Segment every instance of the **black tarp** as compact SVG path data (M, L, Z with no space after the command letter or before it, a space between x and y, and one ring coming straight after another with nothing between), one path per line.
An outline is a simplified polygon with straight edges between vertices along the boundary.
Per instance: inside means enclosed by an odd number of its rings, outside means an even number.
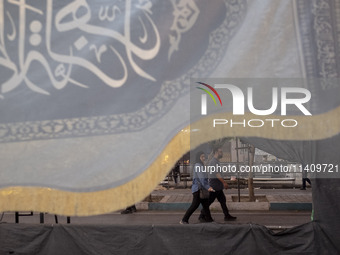
M66 254L193 254L299 254L339 254L337 249L321 222L315 221L279 233L275 233L263 226L252 224L235 225L217 224L197 224L184 226L180 225L127 226L117 225L103 226L85 225L52 225L6 224L0 225L0 254L49 254L53 255ZM335 234L333 238L339 238Z

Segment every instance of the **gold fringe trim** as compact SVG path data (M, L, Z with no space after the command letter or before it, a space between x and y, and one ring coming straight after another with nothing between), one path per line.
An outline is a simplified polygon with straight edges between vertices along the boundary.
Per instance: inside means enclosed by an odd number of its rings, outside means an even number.
M26 211L47 212L59 215L72 216L85 216L96 215L115 211L126 207L142 200L153 191L156 186L161 182L169 171L183 154L190 150L189 138L190 134L189 129L182 129L169 143L163 151L147 170L137 177L126 184L107 190L91 192L70 192L48 188L38 187L12 187L0 189L0 211Z

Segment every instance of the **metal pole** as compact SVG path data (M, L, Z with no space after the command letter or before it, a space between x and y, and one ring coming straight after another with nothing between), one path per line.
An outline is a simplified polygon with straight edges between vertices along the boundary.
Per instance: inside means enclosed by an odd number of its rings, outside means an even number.
M41 213L40 211L40 223L43 224L44 222L44 213Z
M19 212L15 212L15 223L19 223Z

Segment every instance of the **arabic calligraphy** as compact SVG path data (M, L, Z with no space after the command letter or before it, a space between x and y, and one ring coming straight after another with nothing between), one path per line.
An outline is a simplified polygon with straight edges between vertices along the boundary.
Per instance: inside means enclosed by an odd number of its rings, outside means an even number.
M197 19L200 12L197 6L193 0L171 0L174 10L173 14L175 18L173 23L170 29L175 32L175 35L169 35L169 40L171 45L168 54L169 61L173 53L179 49L179 42L180 44L182 34L190 30L196 22Z
M110 6L101 6L100 8L99 15L99 19L102 21L106 20L110 21L114 21L116 18L117 13L121 14L121 10L115 5L114 5L112 6L111 7L111 15L109 15L110 10Z
M5 94L24 84L31 90L41 94L50 95L50 91L47 87L51 85L55 89L60 90L71 84L86 88L90 86L86 80L82 80L77 74L77 70L83 69L89 72L106 85L115 88L123 86L131 73L152 81L156 81L155 77L147 70L142 67L142 62L154 59L160 51L161 42L158 29L152 17L152 2L148 0L140 0L132 5L132 0L122 1L117 1L113 4L100 6L100 8L92 10L86 0L75 0L62 7L54 8L54 0L46 0L46 9L28 4L26 0L0 0L0 71L12 74L0 86L0 98L3 98ZM43 69L48 78L48 83L40 84L35 78L31 78L34 66L39 66L39 71ZM74 38L73 43L57 44L58 37L63 34ZM13 56L7 52L7 48L12 47L17 42L17 56ZM131 28L137 26L141 28L140 36L136 38L131 33ZM14 11L12 6L16 6L19 13L17 23L13 18L10 11ZM114 28L117 21L124 23L122 31ZM133 15L139 18L132 20L132 8Z
M209 14L219 11L226 16L222 20L212 15L210 25L202 30L203 19L197 18L197 23L193 24L195 13L189 4L194 0L159 1L135 0L127 2L122 0L92 2L83 0L79 1L27 0L12 1L0 0L0 133L0 143L37 140L116 134L139 131L151 125L189 91L191 77L203 76L208 77L223 57L229 43L243 21L247 8L247 0L219 0L208 10ZM190 58L195 49L189 48L195 39L188 33L190 28L195 33L207 34L209 43L205 45L206 41L199 42L205 49L191 65L185 63L185 70L171 70L167 69ZM125 75L125 81L118 90L130 92L137 90L142 92L156 84L160 87L146 95L129 93L128 97L122 97L117 89L112 89ZM167 59L170 47L169 34L176 36L179 31L179 49L172 52L173 60L169 64ZM202 14L198 17L205 17L206 6L212 5L205 1L196 2ZM124 103L130 107L132 102L134 108L128 109L114 106ZM193 13L184 19L185 8ZM176 23L180 30L170 30L171 25ZM143 80L148 75L157 81L145 80L145 88ZM183 15L173 15L176 9L183 13ZM166 69L170 73L158 75ZM27 95L32 96L32 100L25 100ZM111 83L105 78L112 79L115 83ZM157 66L157 71L149 68ZM115 16L111 22L113 12ZM142 95L144 100L139 100Z

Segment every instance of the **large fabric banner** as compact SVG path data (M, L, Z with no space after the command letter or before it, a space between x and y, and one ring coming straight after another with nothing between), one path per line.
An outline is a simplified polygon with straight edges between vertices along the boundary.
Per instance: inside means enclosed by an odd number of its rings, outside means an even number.
M150 193L183 154L207 141L228 136L242 136L266 138L287 142L300 141L308 142L339 137L340 132L339 71L339 57L340 3L335 0L253 0L216 0L212 1L196 0L59 1L47 0L0 0L0 209L45 211L66 215L90 215L108 212L123 208L141 200ZM256 117L247 128L243 127L196 132L190 123L206 126L209 120L199 111L193 115L190 95L202 91L213 77L213 85L230 84L230 78L243 94L249 93L246 88L253 85L254 109L244 109L245 116L269 109L266 115L282 113L282 96L300 102L293 111L287 110L286 117L298 121L294 129L284 127L296 123L287 121L277 130L269 126L275 122ZM282 143L271 144L261 141L259 147L272 148L271 153L288 152L293 160L304 160L308 163L324 162L307 159L301 153L301 148L292 151L289 146L281 147ZM261 77L268 81L280 81L284 78L296 79L290 86L306 89L297 98L290 97L291 89L281 94L286 83L259 82ZM219 108L215 119L230 120L234 114L231 98L227 108ZM332 141L329 150L331 156L328 163L339 164L339 157L332 152L340 146ZM271 112L271 98L277 91L277 107ZM263 100L264 105L255 105L262 97L269 98L269 105ZM251 127L263 123L269 124L264 129ZM241 77L249 79L242 86L238 82ZM207 102L206 109L210 111L212 102ZM195 136L190 147L190 134Z
M180 156L189 149L188 133L178 133L189 124L189 104L188 95L191 76L209 76L223 57L229 43L242 23L246 12L246 1L215 1L213 5L205 1L83 1L0 1L0 80L0 130L1 184L2 191L1 210L39 210L71 215L85 215L113 211L140 200L147 196Z

